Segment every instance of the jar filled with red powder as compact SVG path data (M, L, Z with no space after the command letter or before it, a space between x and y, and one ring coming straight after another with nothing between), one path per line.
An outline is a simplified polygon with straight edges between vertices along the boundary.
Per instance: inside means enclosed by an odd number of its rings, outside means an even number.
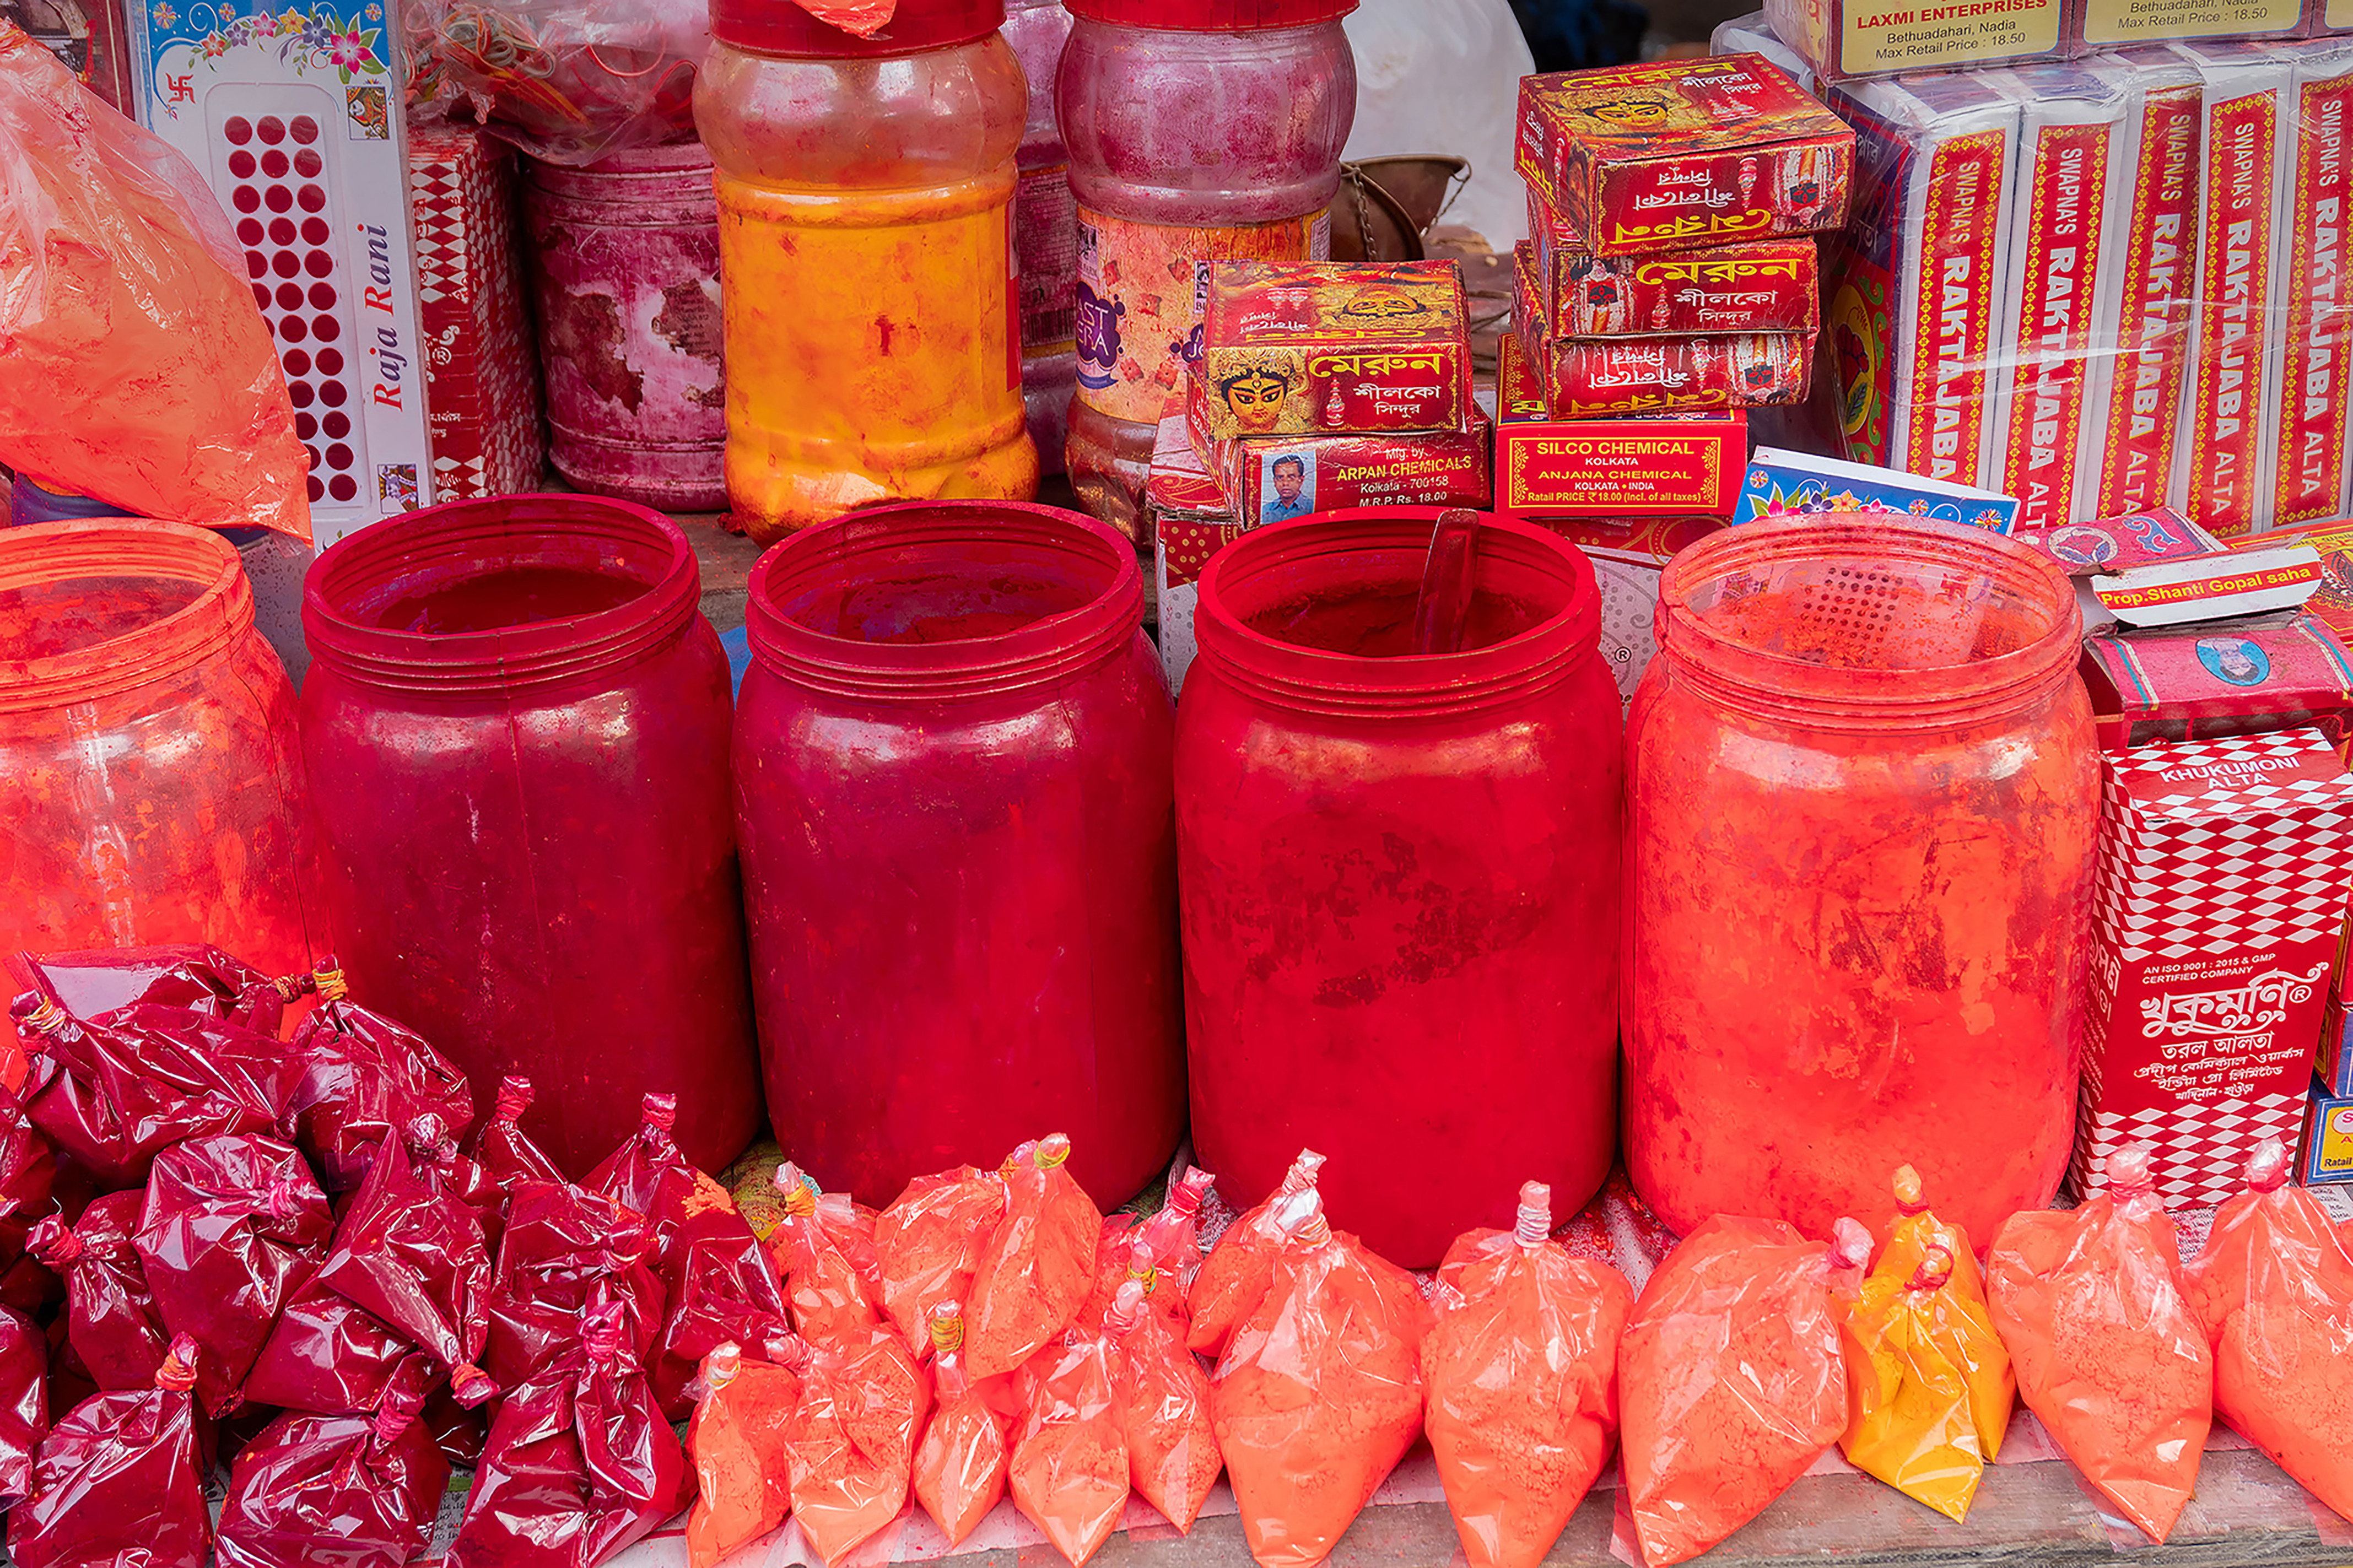
M1660 648L1630 712L1626 1128L1629 1172L1641 1194L1679 1232L1718 1214L1774 1215L1822 1237L1841 1213L1864 1216L1883 1234L1894 1217L1886 1173L1912 1163L1946 1217L1987 1237L2013 1211L2047 1205L2064 1172L2076 1094L2098 777L2089 700L2074 671L2082 620L2067 581L2048 560L1992 532L1873 521L1741 526L1689 547L1665 571L1657 620Z

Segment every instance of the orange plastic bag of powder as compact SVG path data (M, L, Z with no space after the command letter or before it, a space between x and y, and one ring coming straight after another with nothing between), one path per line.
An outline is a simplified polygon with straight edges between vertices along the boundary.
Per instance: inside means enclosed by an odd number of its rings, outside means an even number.
M2248 1164L2249 1188L2219 1209L2204 1249L2187 1269L2189 1300L2213 1350L2216 1413L2337 1514L2353 1520L2353 1253L2312 1194L2286 1184L2287 1152L2276 1139L2265 1141Z
M1906 1164L1896 1171L1892 1183L1899 1216L1873 1265L1873 1276L1893 1275L1900 1284L1920 1273L1934 1253L1945 1259L1949 1271L1942 1289L1944 1319L1959 1327L1963 1319L1975 1325L1967 1344L1974 1348L1964 1370L1968 1385L1970 1419L1988 1464L1998 1458L2015 1400L2016 1384L2009 1354L1992 1330L1987 1289L1970 1238L1960 1226L1943 1221L1928 1209L1919 1174Z
M788 1436L802 1388L800 1377L788 1368L745 1359L740 1347L729 1342L706 1355L701 1366L698 1404L689 1428L686 1446L698 1479L698 1495L688 1519L686 1536L691 1568L709 1568L781 1525L790 1510Z
M1779 1221L1719 1216L1702 1224L1661 1264L1638 1300L1620 1345L1621 1443L1630 1510L1646 1563L1662 1568L1706 1552L1764 1510L1841 1436L1848 1423L1840 1325L1870 1252L1870 1236L1856 1221L1841 1220L1833 1245L1813 1243Z
M1063 1331L1059 1345L1040 1352L1020 1432L1010 1457L1009 1483L1017 1505L1075 1567L1087 1562L1117 1528L1130 1489L1130 1463L1124 1432L1114 1408L1107 1343L1101 1334L1080 1329Z
M971 1381L963 1366L961 1352L965 1327L960 1304L944 1301L932 1310L931 1337L934 1351L935 1407L913 1458L913 1486L919 1501L953 1547L963 1542L1006 1494L1008 1465L1008 1422L989 1396L991 1391Z
M1457 1240L1440 1267L1435 1324L1420 1348L1427 1431L1464 1554L1473 1568L1530 1568L1542 1561L1609 1460L1618 1426L1617 1353L1634 1295L1622 1276L1604 1264L1574 1258L1552 1240L1549 1188L1533 1181L1523 1187L1515 1228L1473 1230Z
M0 21L0 461L55 489L102 499L135 515L216 527L264 526L309 542L308 465L274 345L246 277L245 255L210 189L179 153L94 99L47 49L19 28Z
M930 1407L929 1383L894 1331L879 1327L869 1330L861 1343L818 1345L793 1342L803 1385L801 1398L787 1426L786 1447L793 1514L821 1557L831 1563L892 1521L907 1501L918 1432Z
M1134 1278L1122 1285L1106 1314L1106 1330L1113 1349L1113 1397L1120 1425L1125 1438L1134 1489L1181 1531L1189 1530L1223 1467L1209 1412L1208 1379L1197 1358L1184 1345L1177 1322L1153 1308L1148 1299L1155 1284ZM1156 1274L1156 1283L1165 1284L1170 1276Z
M1312 1150L1301 1152L1269 1200L1234 1219L1197 1270L1187 1292L1189 1349L1215 1357L1220 1354L1232 1331L1269 1289L1274 1258L1282 1250L1284 1239L1274 1218L1278 1207L1314 1185L1324 1157Z
M1305 1568L1324 1559L1420 1433L1423 1400L1418 1354L1430 1315L1410 1276L1367 1252L1355 1237L1332 1232L1313 1189L1292 1194L1276 1211L1287 1244L1274 1260L1271 1286L1236 1327L1211 1380L1211 1415L1252 1555L1263 1568Z
M912 1351L923 1357L933 1353L929 1328L934 1311L943 1303L956 1303L960 1313L985 1250L1007 1207L1007 1186L1002 1175L961 1165L946 1172L915 1178L876 1221L874 1237L883 1307Z
M975 1378L997 1377L1011 1371L1072 1324L1092 1289L1103 1216L1066 1169L1071 1142L1059 1132L1015 1150L1001 1171L1008 1191L1007 1211L987 1241L975 1272L967 1310L966 1370Z
M782 1211L766 1240L769 1256L779 1272L797 1331L814 1343L856 1341L882 1319L854 1259L861 1251L871 1252L874 1221L844 1194L826 1194L793 1163L779 1165L773 1180Z
M2150 1147L2138 1143L2110 1154L2106 1187L2073 1211L2021 1212L2006 1223L1990 1249L1989 1274L1993 1320L2013 1360L2019 1393L2085 1479L2126 1518L2156 1542L2163 1542L2192 1493L2211 1421L2215 1376L2211 1348L2189 1305L2173 1224L2153 1189Z

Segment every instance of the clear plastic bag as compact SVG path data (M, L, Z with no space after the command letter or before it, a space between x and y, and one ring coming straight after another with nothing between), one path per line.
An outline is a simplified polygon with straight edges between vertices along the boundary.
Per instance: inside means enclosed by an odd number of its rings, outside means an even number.
M1532 1568L1545 1557L1610 1457L1618 1425L1617 1354L1634 1294L1622 1276L1604 1264L1575 1258L1551 1239L1550 1193L1543 1183L1524 1185L1515 1228L1473 1230L1456 1241L1440 1268L1435 1321L1419 1354L1426 1390L1425 1425L1465 1557L1474 1568Z
M20 29L0 25L0 461L55 489L102 499L135 515L216 527L263 526L309 542L308 466L270 333L254 302L241 248L203 177L164 142L94 99L48 50Z
M2287 1184L2288 1155L2278 1140L2266 1140L2248 1163L2248 1189L2220 1207L2203 1251L2187 1268L2189 1300L2214 1352L2216 1413L2338 1514L2353 1520L2353 1249L2310 1192Z
M1869 1234L1855 1221L1840 1220L1838 1241L1825 1247L1778 1221L1718 1216L1694 1229L1652 1275L1629 1319L1620 1352L1622 1449L1630 1511L1649 1568L1665 1568L1707 1551L1760 1513L1841 1436L1848 1415L1840 1324L1871 1249Z
M814 1343L861 1336L882 1318L853 1258L875 1252L875 1217L844 1194L827 1194L797 1166L788 1162L779 1166L773 1181L783 1210L765 1244L782 1277L796 1331Z
M687 1450L699 1481L698 1496L689 1517L686 1533L691 1568L709 1568L781 1525L790 1510L789 1466L785 1447L801 1392L801 1378L788 1367L746 1358L741 1347L731 1342L716 1347L703 1360L695 1391L696 1405L687 1436Z
M967 1369L976 1377L996 1376L1010 1372L1072 1324L1093 1287L1102 1215L1066 1169L1071 1142L1059 1132L1014 1151L1002 1170L1008 1194L1006 1214L989 1237L976 1269L968 1308Z
M1224 1467L1209 1412L1209 1382L1198 1359L1183 1345L1181 1324L1152 1307L1145 1280L1131 1279L1121 1286L1104 1319L1113 1353L1113 1390L1115 1410L1126 1442L1133 1489L1181 1531L1189 1530ZM1156 1284L1173 1289L1173 1272L1157 1276Z
M803 1380L802 1397L789 1426L786 1445L793 1511L814 1548L829 1563L837 1561L896 1519L908 1496L918 1433L930 1405L928 1382L894 1331L877 1327L862 1344L814 1346L790 1342Z
M1019 1510L1040 1529L1074 1568L1082 1568L1116 1529L1130 1490L1130 1460L1123 1425L1114 1407L1108 1345L1101 1333L1072 1328L1038 1353L1028 1405L1009 1460L1009 1489Z
M1284 1242L1274 1217L1277 1206L1300 1193L1314 1188L1324 1156L1305 1149L1296 1158L1273 1194L1230 1224L1197 1270L1187 1293L1189 1321L1187 1348L1214 1357L1220 1354L1232 1330L1266 1293L1274 1258Z
M961 1310L988 1240L1006 1212L1007 1187L1000 1174L962 1166L914 1179L877 1220L874 1232L882 1305L912 1350L921 1356L933 1352L928 1326L937 1307L953 1302Z
M1251 1554L1263 1568L1305 1568L1324 1559L1421 1431L1423 1394L1418 1355L1430 1314L1411 1278L1329 1227L1316 1193L1305 1189L1284 1199L1274 1216L1285 1240L1270 1270L1270 1286L1236 1325L1211 1380L1211 1413Z
M2020 1394L2085 1479L2125 1517L2155 1542L2163 1542L2192 1493L2211 1422L2215 1378L2211 1350L2189 1305L2173 1224L2154 1191L2149 1147L2137 1143L2108 1156L2105 1186L2073 1211L2022 1212L2005 1225L1990 1250L1989 1270L1993 1320L2012 1358Z
M913 1460L913 1487L920 1503L954 1547L967 1537L1008 1491L1009 1424L995 1395L1000 1391L971 1380L961 1362L964 1325L961 1304L945 1300L932 1309L930 1338L934 1348L934 1409Z
M409 45L417 58L411 75L411 98L426 105L470 100L480 118L534 157L554 163L583 165L624 150L690 140L693 136L692 82L709 46L707 7L689 0L408 0L403 11Z

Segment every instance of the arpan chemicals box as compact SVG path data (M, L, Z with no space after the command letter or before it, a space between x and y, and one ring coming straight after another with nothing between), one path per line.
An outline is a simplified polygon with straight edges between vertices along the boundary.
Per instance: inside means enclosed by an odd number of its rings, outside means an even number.
M2314 1058L2347 901L2353 828L2353 784L2328 738L2315 728L2147 745L2103 756L2104 838L2096 889L2090 1009L2073 1181L2080 1192L2099 1187L2108 1154L2132 1142L2154 1144L2158 1190L2171 1204L2211 1206L2240 1189L2248 1155L2267 1136L2294 1147L2304 1129ZM2224 635L2200 644L2224 670L2242 679L2262 679L2263 651Z

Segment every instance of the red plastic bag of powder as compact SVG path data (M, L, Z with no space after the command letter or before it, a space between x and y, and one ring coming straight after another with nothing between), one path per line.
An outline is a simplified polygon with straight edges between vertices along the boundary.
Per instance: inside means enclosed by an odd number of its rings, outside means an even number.
M1189 1349L1215 1357L1220 1354L1232 1330L1267 1292L1275 1258L1283 1248L1283 1238L1274 1218L1278 1207L1300 1193L1314 1189L1324 1156L1313 1151L1302 1151L1269 1200L1235 1219L1198 1267L1187 1292Z
M236 1458L216 1535L217 1568L402 1568L426 1550L452 1468L418 1417L421 1398L412 1391L394 1396L376 1415L282 1414Z
M25 1255L27 1237L37 1222L57 1212L59 1199L57 1165L48 1142L31 1123L19 1102L0 1092L0 1279L19 1269ZM0 1282L0 1296L14 1300L16 1281Z
M1086 1301L1093 1283L1102 1215L1067 1171L1070 1140L1059 1132L1017 1149L1001 1170L1008 1190L1007 1212L989 1237L975 1272L967 1314L966 1367L972 1376L986 1378L1008 1373L1070 1326Z
M1840 1437L1849 1418L1840 1325L1871 1248L1868 1233L1852 1221L1840 1221L1839 1240L1828 1247L1810 1241L1782 1222L1720 1216L1701 1225L1662 1262L1638 1300L1620 1345L1622 1450L1630 1505L1645 1560L1653 1568L1687 1560L1715 1546L1763 1510Z
M378 1147L424 1115L437 1117L451 1139L461 1139L473 1124L473 1103L464 1074L407 1027L349 1002L345 977L330 956L309 979L321 1003L300 1025L287 1050L300 1068L287 1108L296 1142L311 1159L330 1194L358 1188Z
M33 1485L35 1456L48 1429L48 1337L31 1319L16 1311L0 1309L0 1510L13 1506L29 1495Z
M1618 1426L1617 1350L1634 1297L1624 1279L1607 1265L1574 1258L1551 1239L1550 1190L1542 1183L1525 1184L1514 1230L1476 1229L1457 1239L1441 1266L1434 1326L1421 1344L1420 1363L1426 1392L1425 1425L1464 1554L1473 1565L1531 1568L1546 1554L1609 1459Z
M2014 1215L1996 1238L1989 1256L1990 1305L2025 1401L2087 1480L2149 1539L2162 1543L2192 1493L2212 1416L2214 1373L2211 1346L2189 1308L2172 1222L2153 1189L2150 1147L2137 1143L2107 1157L2107 1186L2072 1212L2037 1211Z
M1006 1211L1007 1187L1001 1175L962 1165L943 1173L917 1177L877 1219L873 1232L881 1305L911 1349L921 1357L933 1353L928 1327L936 1307L952 1301L961 1310L988 1240Z
M694 1408L689 1388L703 1358L723 1342L760 1348L789 1331L785 1299L760 1242L732 1200L713 1185L698 1185L695 1209L682 1220L674 1248L666 1313L649 1368L659 1402L672 1420L685 1420Z
M445 1373L436 1359L406 1334L381 1321L314 1276L292 1292L246 1377L242 1391L248 1404L311 1414L338 1415L377 1410L394 1391L425 1389Z
M1224 1466L1209 1411L1208 1376L1182 1342L1180 1325L1150 1306L1144 1279L1124 1282L1104 1318L1111 1350L1114 1411L1127 1448L1133 1489L1180 1531L1188 1531Z
M694 1496L695 1479L637 1363L620 1305L607 1301L580 1320L578 1342L544 1373L508 1395L495 1420L448 1561L450 1568L593 1568L668 1521Z
M687 1450L700 1484L686 1530L691 1568L709 1568L781 1525L790 1510L789 1464L785 1449L790 1424L800 1396L801 1380L789 1367L747 1359L739 1346L727 1342L704 1358L695 1386L696 1406L687 1437Z
M1210 1411L1252 1556L1265 1568L1302 1568L1324 1560L1419 1434L1423 1403L1418 1352L1430 1316L1411 1277L1366 1250L1355 1237L1331 1231L1315 1191L1293 1194L1275 1212L1287 1243L1273 1261L1271 1287L1237 1325L1211 1379Z
M607 1299L625 1304L624 1329L638 1359L651 1353L666 1314L663 1285L651 1266L652 1231L644 1217L603 1195L565 1184L525 1180L514 1187L488 1298L489 1331L482 1365L501 1388L516 1388L561 1359L575 1342L583 1314Z
M479 1214L459 1194L473 1179L470 1162L463 1161L439 1116L428 1112L417 1117L401 1135L385 1134L312 1282L333 1291L429 1353L461 1406L472 1408L497 1393L496 1384L480 1366L489 1331L487 1299L492 1269Z
M869 1331L862 1342L814 1345L794 1339L788 1352L802 1377L802 1398L788 1426L786 1446L793 1513L819 1555L831 1563L892 1521L907 1501L917 1436L930 1405L928 1381L894 1331L878 1326Z
M36 1226L27 1242L35 1258L65 1279L68 1293L68 1331L70 1349L97 1387L109 1392L136 1392L152 1388L170 1342L132 1239L145 1199L141 1192L123 1192L95 1200L72 1227L55 1215Z
M2341 1517L2353 1518L2353 1254L2313 1194L2286 1183L2288 1155L2278 1140L2266 1140L2249 1162L2247 1190L2218 1209L2204 1249L2187 1269L2189 1300L2212 1348L2215 1371L2215 1412Z
M176 1338L151 1389L101 1394L84 1402L55 1425L37 1452L31 1498L8 1512L8 1554L19 1568L204 1568L213 1538L198 1468L198 1443L193 1398L198 1352L192 1340Z
M131 514L216 527L262 525L310 542L305 458L271 336L254 302L242 249L201 175L164 142L93 99L50 52L19 29L0 37L0 228L13 238L0 252L0 344L5 344L10 373L0 380L0 461L55 489L104 499Z
M845 1194L824 1194L808 1174L788 1161L777 1168L773 1181L782 1211L765 1244L781 1276L796 1331L813 1344L861 1336L882 1318L853 1258L860 1251L874 1254L874 1216L861 1213Z
M134 1244L161 1320L175 1336L189 1335L203 1350L197 1393L209 1415L224 1415L241 1404L240 1387L287 1300L317 1270L333 1230L333 1214L299 1152L273 1138L228 1134L185 1143L156 1156Z
M1127 1443L1113 1396L1108 1342L1100 1332L1072 1328L1039 1355L1019 1430L1009 1454L1008 1484L1016 1505L1075 1567L1087 1562L1117 1528L1132 1483Z
M954 1547L965 1540L1007 1493L1009 1424L992 1395L997 1391L974 1382L964 1369L961 1352L965 1327L960 1304L949 1300L934 1305L931 1316L936 1405L913 1458L912 1482L917 1500Z
M516 1184L528 1180L559 1184L565 1179L549 1156L519 1127L520 1119L529 1110L535 1094L528 1078L510 1075L501 1081L492 1114L480 1127L471 1156L488 1178L510 1197Z
M260 1034L274 1037L280 1032L286 1005L301 988L280 982L210 944L193 943L20 955L19 964L36 989L47 992L72 1016L88 1020L141 1003L184 1009L238 1023Z
M706 1184L720 1190L682 1157L672 1138L677 1112L675 1095L649 1093L643 1098L641 1126L581 1184L643 1215L651 1227L654 1244L653 1262L666 1282L670 1279L680 1228L686 1215L698 1207L697 1189Z

